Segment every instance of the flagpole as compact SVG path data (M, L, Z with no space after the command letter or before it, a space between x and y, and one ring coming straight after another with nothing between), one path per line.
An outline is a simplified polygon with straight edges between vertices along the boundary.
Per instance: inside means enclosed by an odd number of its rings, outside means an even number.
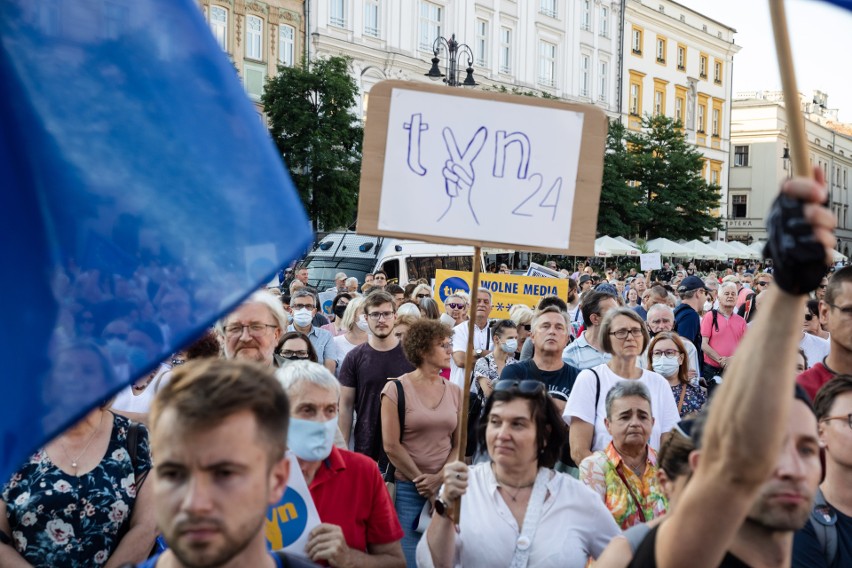
M813 176L809 163L809 154L803 116L799 98L788 31L784 0L770 0L769 4L780 74L782 82L785 109L788 123L790 153L794 174L798 176L809 177Z

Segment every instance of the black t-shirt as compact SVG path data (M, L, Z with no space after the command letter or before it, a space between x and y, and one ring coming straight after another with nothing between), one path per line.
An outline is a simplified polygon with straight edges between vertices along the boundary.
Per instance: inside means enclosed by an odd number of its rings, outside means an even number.
M552 397L560 400L567 401L580 370L564 363L562 369L554 371L544 371L536 368L533 358L525 361L504 367L503 371L500 377L501 380L539 380L547 385L548 394Z
M673 275L673 271L663 269L658 272L658 276L659 280L666 282L670 282L673 278L674 274Z
M638 546L630 563L627 568L656 568L655 551L657 529L662 525L658 525L653 528L650 531ZM728 552L718 566L718 568L749 568L751 567L740 560L740 559ZM688 562L683 565L687 566Z
M374 431L380 419L380 397L387 380L397 378L414 370L414 366L406 359L401 344L388 351L378 351L372 348L368 342L357 346L348 353L342 362L339 375L339 381L342 386L356 389L354 409L357 415L354 433L354 451L370 456L373 460L378 460L381 447L374 438L378 433Z
M836 510L837 520L835 526L837 537L837 550L834 562L829 564L826 553L821 546L811 519L809 519L805 526L795 533L791 568L839 568L852 565L852 518Z

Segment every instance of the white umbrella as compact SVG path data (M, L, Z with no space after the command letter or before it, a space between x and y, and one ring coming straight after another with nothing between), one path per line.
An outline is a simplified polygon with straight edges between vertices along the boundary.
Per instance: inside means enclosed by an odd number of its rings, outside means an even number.
M623 237L619 236L618 236L614 238L614 239L620 242L638 250L639 248L637 244Z
M648 250L654 252L659 252L661 255L666 256L686 258L694 258L694 251L687 247L674 242L665 238L658 238L647 241L646 245Z
M727 255L722 252L712 248L702 241L696 239L683 244L696 252L694 258L698 259L713 260L727 260Z
M758 240L748 245L748 248L758 252L758 254L763 254L764 246L765 248L765 241L760 241Z
M733 258L740 258L742 253L739 249L732 247L729 243L722 241L713 241L707 244L707 246L725 255L730 259Z
M836 250L832 250L833 257L833 261L836 262L846 261L848 258L847 256L843 254Z
M761 254L743 243L738 241L730 241L726 244L739 251L738 258L747 259L757 260L762 258Z
M604 236L595 240L595 255L599 257L626 256L638 256L641 252L637 249L608 236Z

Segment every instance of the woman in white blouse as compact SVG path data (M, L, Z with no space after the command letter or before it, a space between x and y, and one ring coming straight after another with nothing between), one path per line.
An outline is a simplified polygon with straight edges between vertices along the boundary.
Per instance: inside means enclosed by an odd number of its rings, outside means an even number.
M493 395L487 400L479 432L480 444L487 447L492 460L470 467L458 461L446 465L443 471L443 486L436 501L431 523L417 550L417 565L421 567L484 566L521 566L583 568L590 558L597 558L612 538L621 533L611 515L597 495L574 478L552 470L566 437L563 424L542 383L534 380L504 381L495 382ZM453 512L461 496L460 524L457 531L453 519Z

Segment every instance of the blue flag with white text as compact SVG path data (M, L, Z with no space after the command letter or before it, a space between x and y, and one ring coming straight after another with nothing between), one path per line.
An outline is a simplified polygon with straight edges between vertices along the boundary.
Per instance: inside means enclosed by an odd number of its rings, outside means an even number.
M38 447L194 338L220 316L306 249L313 237L305 212L277 151L241 85L234 66L217 45L194 0L136 0L132 2L3 0L0 4L0 247L3 269L0 278L0 305L4 323L0 344L3 373L0 403L0 485Z

